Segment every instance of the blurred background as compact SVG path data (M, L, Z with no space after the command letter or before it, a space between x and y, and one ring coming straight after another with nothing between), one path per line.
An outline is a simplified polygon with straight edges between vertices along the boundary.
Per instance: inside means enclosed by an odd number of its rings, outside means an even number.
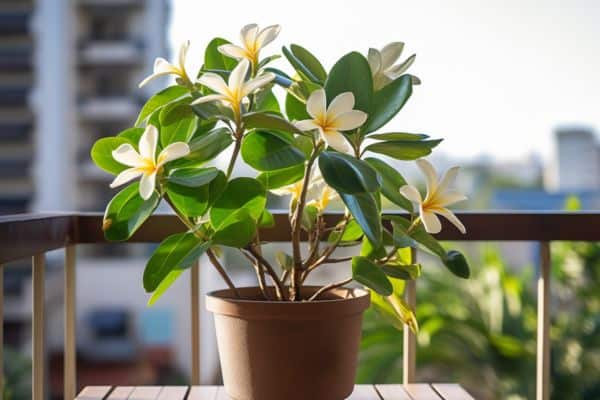
M418 53L411 72L423 80L404 109L388 128L446 138L430 158L439 169L459 164L463 167L458 184L470 197L462 207L471 210L597 210L600 206L600 147L596 130L600 125L600 4L597 0L409 1L309 0L292 4L269 0L229 3L179 0L1 0L0 5L0 214L58 211L102 211L114 192L108 188L110 177L92 165L88 152L95 139L115 134L132 125L142 104L152 93L170 83L165 79L138 90L137 84L150 73L155 56L173 59L182 40L191 39L190 63L200 67L204 46L216 35L237 42L240 28L247 23L283 25L281 36L263 54L277 53L282 44L299 43L314 52L328 68L347 51L381 47L392 41L405 41L407 54ZM462 246L470 256L473 278L462 282L434 263L424 259L424 275L419 282L417 317L421 326L417 364L419 380L460 382L481 399L533 399L535 368L535 283L538 248L534 243L484 243ZM175 384L188 382L191 367L189 325L189 275L183 278L151 309L140 282L151 245L78 246L78 384ZM600 399L600 244L553 243L552 399ZM30 398L31 280L28 260L8 266L5 275L5 400ZM371 311L365 320L358 381L376 383L401 381L402 334ZM62 253L49 254L46 288L50 398L62 398ZM211 316L201 311L202 383L219 383L220 376ZM225 253L226 263L239 285L254 285L252 269L235 253ZM223 286L210 268L200 269L203 293ZM317 276L315 281L346 275L348 266L339 264ZM409 181L419 182L420 177L411 163L394 162ZM271 208L285 208L288 200L271 198ZM242 166L235 173L248 176L254 172ZM278 67L290 70L281 59Z

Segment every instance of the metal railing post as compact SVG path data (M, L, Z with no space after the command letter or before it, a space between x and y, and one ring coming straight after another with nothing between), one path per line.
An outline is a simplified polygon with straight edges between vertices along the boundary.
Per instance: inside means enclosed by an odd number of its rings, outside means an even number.
M549 379L550 375L550 340L549 336L550 320L550 279L551 261L550 242L540 242L540 270L537 285L537 301L538 305L537 316L537 354L536 377L536 400L548 400L550 393Z
M76 374L76 250L75 246L66 246L65 251L64 290L64 388L64 399L75 399L77 387Z

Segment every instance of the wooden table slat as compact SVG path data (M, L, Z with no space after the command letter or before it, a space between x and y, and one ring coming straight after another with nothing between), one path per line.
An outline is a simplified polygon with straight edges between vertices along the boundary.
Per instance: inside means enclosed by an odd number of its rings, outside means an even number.
M115 387L108 397L107 400L127 400L135 388L136 387L130 386L123 386L119 387Z
M130 395L128 400L157 400L162 388L161 386L139 386L134 388L133 392Z
M474 398L463 388L459 384L438 383L436 384L432 384L433 388L437 391L444 400L474 400Z
M352 394L348 398L348 400L381 400L375 389L373 385L357 385L354 390Z
M83 389L76 398L76 400L103 400L111 390L111 386L88 386Z
M215 400L216 398L219 387L217 386L192 386L188 395L187 400Z
M188 386L167 386L162 388L158 397L157 400L185 400L188 392Z
M413 400L440 400L441 398L433 388L428 384L405 384L404 388L409 395L410 395Z
M385 385L376 385L376 388L382 399L387 400L413 400L404 389L403 385L399 384L387 384Z
M223 386L220 386L217 391L217 393L215 397L215 400L231 400L231 399L227 394Z

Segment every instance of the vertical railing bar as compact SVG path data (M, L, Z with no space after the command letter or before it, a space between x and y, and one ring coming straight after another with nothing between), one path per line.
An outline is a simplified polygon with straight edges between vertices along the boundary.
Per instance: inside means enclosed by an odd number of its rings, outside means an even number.
M415 382L416 358L416 338L413 332L406 326L404 326L403 335L403 384L409 384ZM405 287L405 301L410 308L414 310L416 305L416 280L407 280ZM411 250L411 262L414 264L417 258L417 250L413 247Z
M65 306L64 311L64 399L75 399L77 387L76 374L76 250L75 246L66 246L65 251L64 292L64 302Z
M200 307L199 302L200 298L199 291L199 261L195 261L191 269L190 301L191 323L191 348L192 364L191 383L195 386L200 384L200 343L199 320Z
M3 368L4 362L4 356L3 352L4 346L4 337L3 333L4 325L4 266L0 263L0 325L0 344L0 400L4 399L3 398L4 388L4 372Z
M548 400L550 396L549 377L550 379L550 340L549 336L550 320L550 281L551 257L550 242L540 242L540 268L538 280L537 297L538 308L537 313L537 354L536 377L536 400Z
M45 279L45 255L43 253L32 256L32 282L33 290L32 301L33 305L32 330L32 353L33 357L32 380L32 400L44 400L44 376L45 372L44 335L44 326L45 322L44 309L45 289L44 291Z

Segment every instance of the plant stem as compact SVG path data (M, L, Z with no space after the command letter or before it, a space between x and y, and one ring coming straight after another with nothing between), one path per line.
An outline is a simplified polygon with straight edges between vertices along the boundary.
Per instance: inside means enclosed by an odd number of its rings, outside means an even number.
M246 249L260 264L262 264L271 278L275 286L277 296L279 300L283 300L283 286L271 264L258 252L251 246L247 246Z
M322 287L309 298L308 301L313 301L326 292L343 286L351 282L352 282L353 278L348 278L343 281L337 283L333 283Z
M218 259L212 250L208 249L206 252L211 262L220 274L226 283L228 287L232 290L237 298L241 297L237 289L231 280L223 267L218 260Z
M301 278L302 282L305 280L312 271L321 265L333 254L341 240L344 231L350 219L350 215L346 214L342 222L340 229L341 232L336 241L329 245L323 252L320 257L307 267L305 269Z
M241 147L241 137L236 137L236 138L232 155L230 162L228 166L226 175L227 181L230 178L234 168L236 160L239 154Z
M254 268L256 273L260 288L264 298L267 300L271 300L271 299L266 289L266 284L265 279L264 270L260 264L254 259L244 251L240 249L241 253L250 261Z

